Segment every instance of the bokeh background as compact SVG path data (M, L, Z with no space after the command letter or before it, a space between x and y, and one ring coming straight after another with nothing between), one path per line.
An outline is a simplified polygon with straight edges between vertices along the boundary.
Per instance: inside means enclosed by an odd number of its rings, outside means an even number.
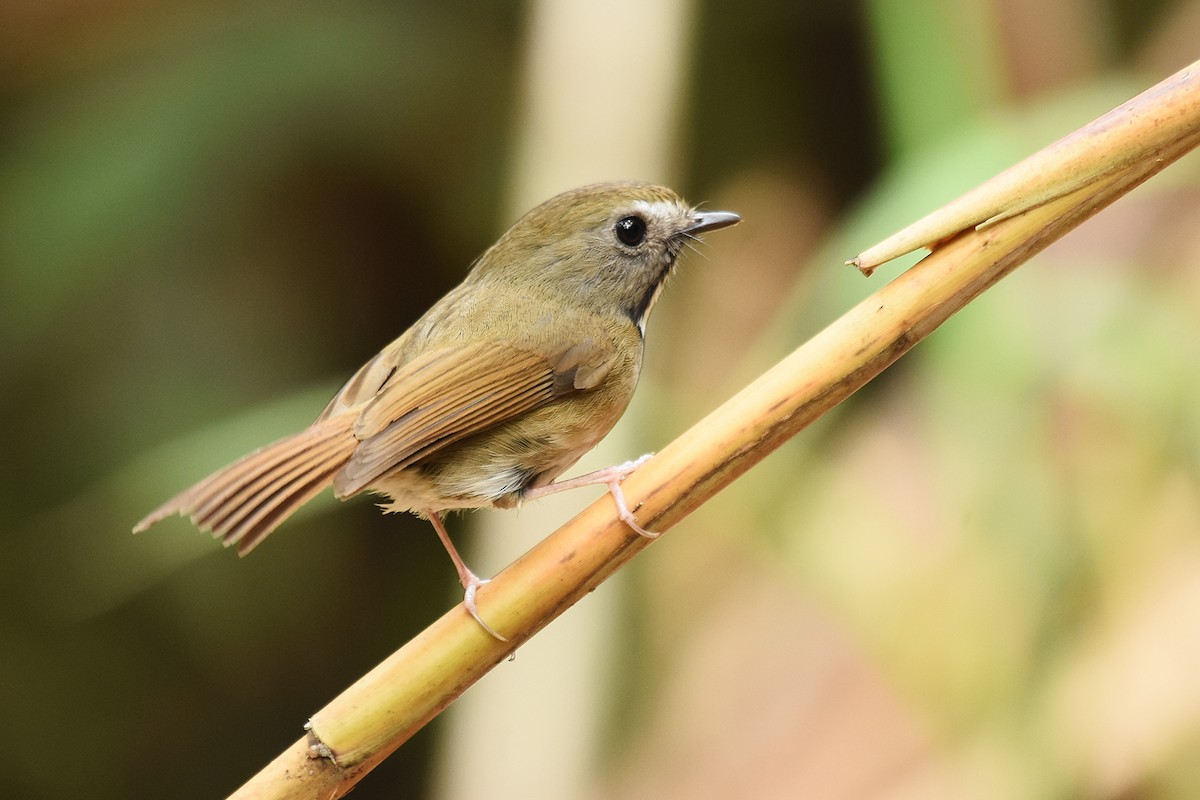
M349 374L461 278L471 261L527 207L583 181L634 176L669 183L693 200L745 215L684 265L652 320L642 388L629 414L589 467L655 450L894 273L865 280L841 262L900 226L1196 59L1200 17L1197 0L923 0L555 3L8 0L0 8L0 443L0 737L6 798L221 797L299 737L306 717L460 598L452 569L427 524L321 498L244 561L177 520L134 538L129 526L165 497L246 451L305 425ZM1191 798L1200 793L1200 166L1193 155L1143 186L985 295L871 385L688 520L472 690L360 785L354 797L757 798ZM583 489L554 510L482 511L454 522L481 572L495 572L590 496Z

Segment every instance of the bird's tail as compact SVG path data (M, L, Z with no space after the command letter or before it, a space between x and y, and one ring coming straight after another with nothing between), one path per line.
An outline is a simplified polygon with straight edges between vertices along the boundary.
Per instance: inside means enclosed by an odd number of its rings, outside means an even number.
M331 483L334 476L349 459L358 443L346 417L334 417L320 422L302 432L263 447L213 474L160 506L135 526L134 533L143 531L163 518L177 513L188 516L201 530L210 531L227 546L237 544L239 555L245 555L302 505Z

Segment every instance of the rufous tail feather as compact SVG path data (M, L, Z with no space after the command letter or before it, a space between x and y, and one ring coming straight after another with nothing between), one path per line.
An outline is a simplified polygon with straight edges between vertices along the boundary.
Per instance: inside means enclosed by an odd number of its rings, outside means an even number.
M301 506L331 483L334 476L350 458L358 444L352 429L352 421L344 416L325 420L299 433L266 446L211 475L157 508L135 526L134 532L141 532L162 519L176 513L190 517L201 530L210 531L227 546L236 544L240 555L245 555Z

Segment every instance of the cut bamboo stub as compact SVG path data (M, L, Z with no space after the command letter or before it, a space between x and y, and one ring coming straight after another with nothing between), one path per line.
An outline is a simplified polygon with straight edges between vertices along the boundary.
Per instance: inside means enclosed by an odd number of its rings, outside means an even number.
M1093 183L1115 173L1159 156L1164 150L1196 133L1200 126L1200 60L1097 119L1047 147L846 262L869 276L882 263L922 248L931 248L965 230L985 227Z

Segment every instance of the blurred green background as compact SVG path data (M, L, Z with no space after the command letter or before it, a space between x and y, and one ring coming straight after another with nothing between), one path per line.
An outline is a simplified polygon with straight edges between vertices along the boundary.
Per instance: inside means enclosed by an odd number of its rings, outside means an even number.
M841 263L878 239L1197 58L1197 0L1018 0L602 4L603 47L553 47L589 35L584 4L10 0L0 6L0 347L5 425L0 473L0 740L7 798L218 797L229 793L300 735L305 718L457 600L455 577L428 524L321 497L245 561L178 521L133 538L131 524L172 493L252 448L306 425L345 378L461 278L471 261L526 207L587 177L660 179L708 207L739 210L747 221L689 258L655 314L641 391L610 461L658 448L888 277L892 265L868 282ZM583 632L604 678L594 680L532 647L497 673L542 668L588 708L538 703L537 693L502 692L500 716L550 734L536 742L452 709L361 783L354 797L470 797L550 797L831 798L1198 797L1200 790L1200 173L1193 155L1134 192L973 304L893 369L687 521L583 605L612 603L604 622L569 614L552 627ZM537 80L587 67L596 83L565 83L570 106L545 102ZM529 180L558 147L573 148L580 167ZM470 550L472 526L502 512L483 511L455 522ZM679 37L651 60L659 24ZM564 131L582 119L597 141ZM657 152L633 155L641 140L663 143Z

